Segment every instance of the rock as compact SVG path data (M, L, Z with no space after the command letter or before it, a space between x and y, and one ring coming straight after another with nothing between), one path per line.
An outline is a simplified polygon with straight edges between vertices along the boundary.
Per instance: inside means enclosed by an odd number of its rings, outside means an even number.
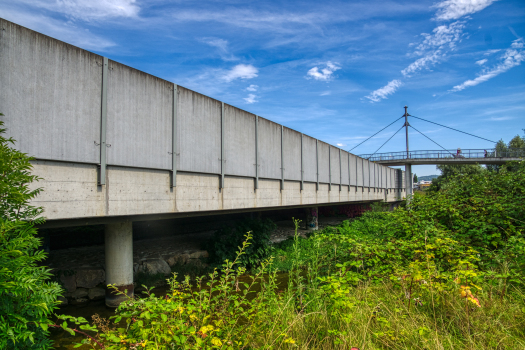
M187 263L190 258L190 255L188 254L182 254L178 255L174 255L165 260L167 262L169 266L173 266L178 264L183 265Z
M68 292L73 292L76 290L77 286L76 282L76 278L75 274L74 274L67 276L63 274L61 274L60 277L60 281L62 282L64 289Z
M84 297L88 296L88 290L84 288L77 288L71 295L72 298L75 299L86 298Z
M84 304L88 302L88 299L86 298L79 298L77 299L73 299L71 302L72 305Z
M76 275L76 284L77 288L79 287L86 288L90 289L105 281L105 272L103 269L91 268L78 269Z
M94 287L96 288L93 288L89 289L88 294L88 298L91 300L100 300L105 298L106 291L102 288Z
M68 299L62 296L60 296L56 299L60 302L60 306L63 306L68 305Z
M167 275L171 274L171 270L170 267L164 260L160 259L149 259L151 260L146 260L142 262L142 264L141 271L149 275L153 275L161 273L165 275Z
M207 251L203 250L204 251L197 251L189 255L190 258L192 259L207 258L209 255Z

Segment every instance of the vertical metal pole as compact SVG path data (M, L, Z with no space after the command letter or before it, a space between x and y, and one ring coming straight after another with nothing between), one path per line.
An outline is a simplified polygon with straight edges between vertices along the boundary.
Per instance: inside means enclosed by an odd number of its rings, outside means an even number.
M368 161L369 172L368 170L369 175L368 190L368 192L370 192L370 188L371 174L370 161Z
M374 188L374 192L376 192L376 190L378 183L377 185L376 172L376 163L372 163L373 165L373 175L374 173L373 180Z
M341 155L341 149L339 149L339 157L340 173L339 190L340 192L342 189L342 172Z
M284 132L284 128L282 124L281 126L281 192L284 188L284 142L283 144L284 138L283 136Z
M258 168L259 170L258 153L258 117L256 114L255 119L255 182L254 187L256 191L258 188L258 179L259 175Z
M355 190L357 193L358 181L358 159L357 155L355 156L356 162L356 179L355 186L356 186Z
M362 192L364 192L364 158L360 158L362 159Z
M331 170L331 147L332 146L328 145L329 155L329 170L329 191L333 190L332 189L332 185Z
M225 109L224 102L221 102L221 175L219 187L220 189L224 188L225 168L224 153L224 133L225 125L224 127L225 121Z
M106 138L107 116L107 92L108 70L108 58L103 56L102 75L101 108L101 118L100 141L100 165L98 183L100 185L106 185L106 162L107 164L106 155L107 150L106 143Z
M317 180L316 189L318 192L319 188L319 156L318 145L318 141L316 138L316 166Z
M350 153L347 153L348 157L348 177L349 175L348 180L349 180L348 183L348 190L350 193L351 179L351 174L350 157Z
M405 121L406 141L406 154L407 160L409 157L409 142L408 127L409 125L407 117L409 116L408 112L407 111L407 106L404 107L405 111L405 115L404 113Z
M177 117L178 95L178 86L174 83L172 102L172 178L171 187L176 187L177 165Z
M303 140L303 134L301 134L301 177L300 190L302 191L304 188L304 159Z

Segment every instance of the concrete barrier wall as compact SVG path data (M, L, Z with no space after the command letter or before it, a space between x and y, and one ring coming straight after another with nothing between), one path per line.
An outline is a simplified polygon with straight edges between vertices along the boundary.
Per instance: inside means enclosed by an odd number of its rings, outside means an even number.
M386 175L393 170L360 158L336 147L237 108L159 78L0 19L0 84L0 104L8 132L16 140L18 149L41 160L61 161L138 168L209 174L219 174L246 177L281 180L283 167L285 180L380 188L388 187ZM107 112L103 118L103 96L107 96ZM100 127L105 122L105 145ZM101 147L106 156L106 164L101 158ZM107 81L103 87L103 74L107 74Z
M177 126L177 169L184 171L202 173L221 174L221 102L184 88L178 87L176 120Z

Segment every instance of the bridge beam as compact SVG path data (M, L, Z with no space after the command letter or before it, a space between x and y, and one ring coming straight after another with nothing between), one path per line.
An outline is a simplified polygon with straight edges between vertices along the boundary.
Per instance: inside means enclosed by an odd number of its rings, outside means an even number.
M132 221L114 223L105 225L105 255L106 277L106 283L117 286L118 292L126 292L126 294L120 294L115 290L109 287L106 291L105 302L108 307L117 307L120 303L128 298L133 296L134 291L133 278L133 242Z

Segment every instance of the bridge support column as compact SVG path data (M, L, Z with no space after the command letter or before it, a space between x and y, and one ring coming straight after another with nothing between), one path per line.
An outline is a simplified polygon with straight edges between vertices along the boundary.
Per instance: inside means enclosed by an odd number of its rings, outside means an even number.
M411 164L405 164L405 179L406 195L407 201L410 201L410 197L412 196L413 192L413 177L411 169Z
M305 209L306 215L306 229L310 231L313 231L318 230L318 209L317 207L313 207L311 208L307 208Z
M107 224L105 227L105 255L106 277L106 284L116 285L119 292L126 292L127 295L119 294L111 287L106 290L105 302L108 307L117 307L123 301L132 296L134 291L133 278L133 235L131 222L124 222L115 224Z

